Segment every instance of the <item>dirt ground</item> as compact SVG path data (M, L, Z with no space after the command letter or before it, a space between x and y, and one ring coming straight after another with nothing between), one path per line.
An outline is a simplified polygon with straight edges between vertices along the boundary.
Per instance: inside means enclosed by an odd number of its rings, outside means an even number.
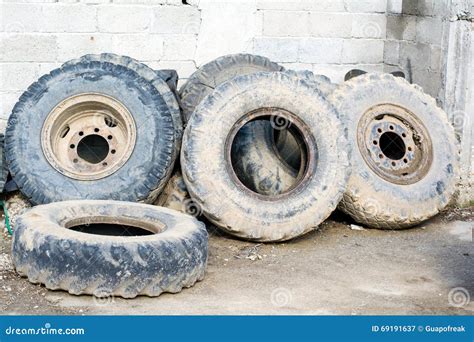
M474 315L474 245L473 240L474 208L448 211L417 228L399 231L363 230L341 214L335 215L318 230L291 242L275 244L259 244L236 240L211 228L209 246L210 253L206 278L193 287L176 294L164 294L157 298L140 297L130 300L115 298L98 299L88 296L73 296L61 291L49 291L39 285L30 284L26 279L18 277L12 269L9 255L11 240L6 234L0 239L0 313L5 314L86 314L148 315L165 314L343 314L427 314Z

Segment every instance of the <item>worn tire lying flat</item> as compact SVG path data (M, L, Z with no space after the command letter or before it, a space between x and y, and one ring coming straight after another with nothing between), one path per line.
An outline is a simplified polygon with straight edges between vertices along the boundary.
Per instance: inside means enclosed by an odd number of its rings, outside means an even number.
M122 66L134 71L147 81L152 83L160 94L167 105L173 119L173 124L175 133L176 149L176 155L179 155L183 130L183 126L178 98L177 89L176 90L178 76L175 70L154 70L134 59L130 57L118 55L111 53L104 53L100 54L91 54L85 55L77 59L71 60L63 64L63 68L70 65L92 62L106 62Z
M181 162L183 174L188 190L207 218L221 228L236 236L257 241L279 241L291 239L314 229L329 216L336 207L343 194L350 171L348 158L349 146L337 112L318 89L314 88L295 76L275 72L273 73L260 73L238 77L221 85L201 103L191 118L183 136L183 148L181 154ZM262 110L264 114L268 108L286 109L294 118L294 123L304 127L304 133L310 144L309 149L310 156L305 178L293 189L280 196L262 196L243 186L237 179L228 160L230 132L236 131L236 124L252 117L251 113ZM314 158L315 146L317 145L317 164ZM314 112L322 114L318 116Z
M12 255L14 266L19 274L27 277L32 283L41 283L51 290L63 289L74 295L90 294L100 297L117 296L132 298L138 295L157 296L164 292L176 293L202 279L205 273L208 249L208 235L204 224L189 216L167 209L148 205L113 201L67 201L34 207L19 218L13 238ZM143 236L112 236L89 234L67 228L86 223L105 223L137 226L151 231L156 234Z
M250 54L234 54L220 57L202 66L195 72L189 78L179 91L183 113L183 119L186 124L191 115L202 100L208 95L219 85L235 77L263 71L280 71L284 68L264 57Z
M42 77L25 91L15 106L9 118L6 133L6 160L13 178L22 192L35 204L39 204L71 199L109 199L152 203L166 184L174 164L177 148L175 119L164 98L173 96L165 84L165 95L158 91L156 86L157 82L165 83L157 77L152 83L133 70L120 65L96 61L84 61L63 66ZM43 124L61 101L79 96L84 93L90 93L117 99L127 108L136 124L136 141L131 153L122 166L104 178L86 181L72 178L58 171L45 156L42 145Z
M332 94L331 99L346 122L349 138L353 145L352 162L353 171L346 192L340 205L340 209L352 216L356 221L370 227L392 229L411 227L435 215L448 204L455 190L458 166L458 156L453 129L447 120L447 116L436 104L435 100L426 94L417 86L410 85L406 80L386 74L364 74L344 83ZM366 143L360 129L364 124L364 119L379 107L382 108L367 133L369 137L373 134L378 138L368 138ZM383 136L389 134L394 138L391 145L383 152ZM385 120L389 120L387 129L382 126ZM379 141L377 131L382 134ZM397 146L397 150L388 149Z

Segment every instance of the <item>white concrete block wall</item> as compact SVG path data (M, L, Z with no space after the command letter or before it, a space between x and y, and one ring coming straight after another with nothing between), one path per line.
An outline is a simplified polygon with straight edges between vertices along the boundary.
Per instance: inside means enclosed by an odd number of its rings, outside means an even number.
M14 104L21 93L36 79L70 59L89 53L111 52L130 56L144 62L153 68L168 68L177 69L182 82L202 64L224 54L246 52L264 55L289 68L307 69L326 74L337 82L342 81L347 70L358 67L376 71L383 71L383 42L386 37L386 16L387 0L223 0L142 0L0 0L0 130L2 130Z

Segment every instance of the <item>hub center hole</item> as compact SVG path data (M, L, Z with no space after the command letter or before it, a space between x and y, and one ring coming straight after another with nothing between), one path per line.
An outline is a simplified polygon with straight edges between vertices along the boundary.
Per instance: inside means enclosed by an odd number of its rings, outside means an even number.
M402 159L406 152L406 146L403 140L397 133L391 132L386 132L381 135L380 140L380 147L384 155L388 158L394 160L398 160Z
M109 152L109 145L106 139L99 135L93 134L85 137L81 139L77 146L77 152L80 158L92 164L97 164L104 160L107 156Z

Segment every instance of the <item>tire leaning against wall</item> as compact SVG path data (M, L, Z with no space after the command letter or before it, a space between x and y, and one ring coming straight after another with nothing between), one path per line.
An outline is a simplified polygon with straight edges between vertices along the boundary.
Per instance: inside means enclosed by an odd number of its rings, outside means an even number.
M373 228L396 229L411 227L435 215L449 203L454 192L458 171L458 155L453 128L448 121L447 116L437 105L434 99L423 92L419 86L412 85L402 78L386 74L364 74L342 84L331 94L331 99L347 124L349 140L353 145L352 160L353 171L343 198L339 206L341 210L352 216L358 222Z
M162 93L152 83L134 71L123 66L105 62L92 61L66 65L43 76L25 91L15 106L8 122L6 133L6 158L12 177L29 200L35 204L47 203L69 199L112 199L126 201L153 202L166 183L173 167L176 148L174 120ZM106 157L115 161L94 173L89 165L81 160L81 164L74 166L77 158L61 163L54 159L65 156L70 157L79 152L78 146L71 147L71 155L53 152L56 145L51 144L54 121L50 131L46 130L46 122L57 114L67 121L72 117L66 110L81 110L81 100L101 109L95 117L94 111L86 115L89 120L100 120L101 134L116 127L127 142L122 153L117 145L117 154L112 157L110 149ZM77 131L70 133L65 131L54 135L59 143L63 133L69 139L77 139L81 132L86 137L92 134ZM114 118L107 118L107 111L117 114L122 121L116 122ZM87 177L82 177L83 169L87 169Z

